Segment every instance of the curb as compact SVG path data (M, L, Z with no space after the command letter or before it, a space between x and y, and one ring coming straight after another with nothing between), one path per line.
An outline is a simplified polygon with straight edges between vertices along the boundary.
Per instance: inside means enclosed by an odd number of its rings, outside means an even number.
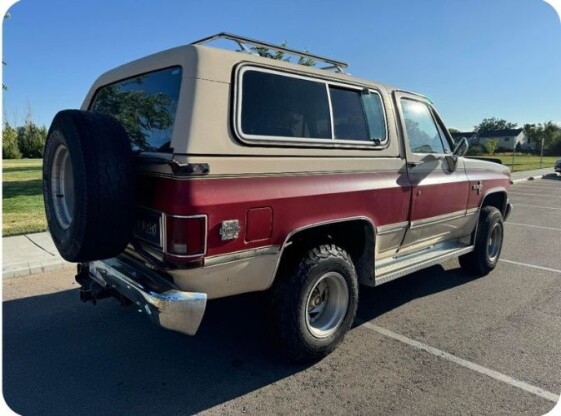
M27 276L40 273L57 270L63 270L75 268L77 264L67 262L60 258L35 264L17 265L2 270L2 276L3 280Z
M532 176L524 178L512 180L511 179L510 184L514 184L527 181L531 181L539 179L543 179L547 177L557 177L561 176L556 173L548 173L542 175Z

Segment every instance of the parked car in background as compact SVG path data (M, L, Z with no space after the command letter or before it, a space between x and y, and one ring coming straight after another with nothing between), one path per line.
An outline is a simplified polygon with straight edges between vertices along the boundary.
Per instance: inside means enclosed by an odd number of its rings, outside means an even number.
M556 161L554 169L555 169L555 172L560 173L561 173L561 159L560 159Z

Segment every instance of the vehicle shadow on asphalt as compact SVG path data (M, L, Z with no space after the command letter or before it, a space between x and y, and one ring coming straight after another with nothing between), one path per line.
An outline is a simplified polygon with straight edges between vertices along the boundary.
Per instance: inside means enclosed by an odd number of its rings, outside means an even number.
M478 278L475 276L468 274L458 267L450 270L445 270L440 264L426 269L374 288L368 287L361 287L359 305L354 326L360 326L361 322L370 321L413 300L427 296L456 287Z
M4 302L4 358L4 399L13 410L21 414L72 414L89 415L110 414L161 415L190 414L204 410L241 396L302 371L310 366L289 364L274 352L267 337L262 294L251 294L211 301L198 335L190 337L162 329L150 324L144 315L130 308L124 311L111 299L95 306L79 303L77 289L56 293ZM467 282L469 278L456 270L446 271L438 266L377 288L363 290L357 319L370 320L413 299L429 295Z
M212 407L250 392L301 371L305 367L288 364L272 354L264 330L265 326L259 296L252 294L209 302L208 309L198 334L191 337L165 330L151 324L145 316L130 308L124 310L113 300L102 301L96 306L80 304L77 289L4 302L4 365L3 393L7 404L18 414L72 414L89 415L112 414L161 415L192 414Z

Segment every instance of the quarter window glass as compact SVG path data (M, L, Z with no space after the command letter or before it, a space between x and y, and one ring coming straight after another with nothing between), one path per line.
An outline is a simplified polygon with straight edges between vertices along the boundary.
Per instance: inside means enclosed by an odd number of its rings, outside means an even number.
M330 86L330 93L333 111L335 136L335 139L344 140L370 140L369 136L368 125L362 103L361 95L360 91L351 90Z
M371 92L367 94L362 94L362 99L368 123L369 131L369 137L371 141L378 140L383 143L386 139L386 127L384 111L382 101L380 95Z
M182 75L182 68L178 66L141 75L102 87L97 91L90 109L92 111L111 115L121 122L127 132L134 150L145 151L158 151L171 152L170 143L177 107Z
M244 71L243 80L241 111L241 130L245 135L268 136L294 138L331 139L331 134L330 116L326 86L322 83L258 71Z
M366 141L373 142L377 141L381 142L385 140L386 136L386 131L384 115L381 99L379 95L375 93L366 92L346 89L338 87L330 86L330 93L333 111L335 136L335 139L342 140Z
M401 99L401 105L411 151L415 153L444 153L442 142L428 106L422 102L405 99Z

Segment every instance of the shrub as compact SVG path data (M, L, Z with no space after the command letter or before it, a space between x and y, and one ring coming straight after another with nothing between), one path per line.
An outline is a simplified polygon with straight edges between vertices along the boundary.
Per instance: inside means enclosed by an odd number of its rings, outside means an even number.
M467 152L466 155L469 156L480 156L484 154L485 152L485 150L483 146L478 144L479 145L473 145L469 147Z
M2 159L21 159L22 155L18 147L18 143L17 130L9 125L8 123L5 123L3 127L2 136Z
M498 144L498 140L496 139L490 139L485 142L485 149L488 154L493 155L494 155Z

